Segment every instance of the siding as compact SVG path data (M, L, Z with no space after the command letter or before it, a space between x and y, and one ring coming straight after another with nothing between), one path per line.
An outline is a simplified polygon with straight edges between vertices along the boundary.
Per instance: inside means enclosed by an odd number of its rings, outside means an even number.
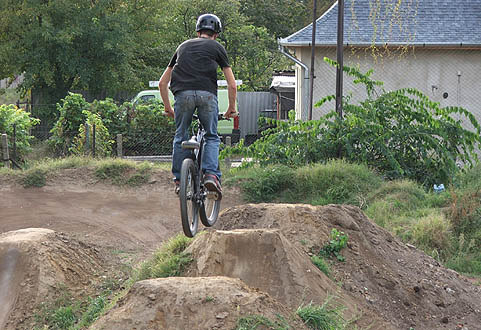
M237 95L238 109L240 117L239 120L239 124L241 132L241 138L245 138L246 135L253 135L257 134L258 130L257 122L259 115L267 110L275 110L276 108L275 94L268 92L238 92Z

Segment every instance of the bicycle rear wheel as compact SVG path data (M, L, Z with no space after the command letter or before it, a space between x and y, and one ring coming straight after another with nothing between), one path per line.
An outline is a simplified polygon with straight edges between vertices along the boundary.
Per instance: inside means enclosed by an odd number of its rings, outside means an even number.
M199 204L197 196L198 194L198 187L196 184L196 180L198 180L198 172L192 159L188 158L183 161L181 169L180 188L179 194L182 224L184 234L188 237L194 237L198 228Z
M220 203L221 201L216 198L216 194L211 193L207 191L207 195L200 207L200 217L201 221L204 226L209 227L213 226L217 220L220 208Z

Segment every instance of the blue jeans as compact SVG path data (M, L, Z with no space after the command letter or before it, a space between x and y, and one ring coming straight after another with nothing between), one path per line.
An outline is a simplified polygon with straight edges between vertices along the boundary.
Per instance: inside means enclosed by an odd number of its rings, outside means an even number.
M215 174L220 180L221 174L218 163L220 139L217 133L218 113L219 113L217 96L208 91L196 90L181 91L176 93L174 106L176 130L173 143L173 153L172 170L175 180L180 180L180 175L182 163L184 159L190 156L191 150L183 150L181 146L182 142L190 139L192 133L188 130L192 120L193 113L197 108L197 114L206 132L202 163L202 169L204 173Z

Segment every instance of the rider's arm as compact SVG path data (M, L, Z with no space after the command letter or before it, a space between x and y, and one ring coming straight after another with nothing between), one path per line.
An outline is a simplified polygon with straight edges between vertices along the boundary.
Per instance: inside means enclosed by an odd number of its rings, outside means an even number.
M174 118L174 111L170 103L168 92L168 86L171 79L172 73L172 67L168 66L165 70L159 82L159 89L162 100L164 104L165 109L164 111L167 116Z
M237 116L235 107L236 99L237 88L235 78L231 67L225 67L221 70L223 70L224 75L227 82L228 95L229 105L227 110L225 114L224 115L225 118L231 118Z

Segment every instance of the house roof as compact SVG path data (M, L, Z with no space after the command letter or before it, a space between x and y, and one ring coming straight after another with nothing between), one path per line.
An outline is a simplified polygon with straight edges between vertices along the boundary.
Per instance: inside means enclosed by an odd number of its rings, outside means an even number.
M481 0L404 0L399 2L391 0L345 0L344 21L344 45L367 45L399 45L456 46L481 46ZM323 46L332 46L337 44L337 24L338 8L337 2L316 21L316 45ZM312 39L312 23L292 35L280 40L280 44L286 46L310 46Z
M292 75L275 75L269 88L279 92L283 92L287 91L294 90L294 89L296 85L296 77Z

